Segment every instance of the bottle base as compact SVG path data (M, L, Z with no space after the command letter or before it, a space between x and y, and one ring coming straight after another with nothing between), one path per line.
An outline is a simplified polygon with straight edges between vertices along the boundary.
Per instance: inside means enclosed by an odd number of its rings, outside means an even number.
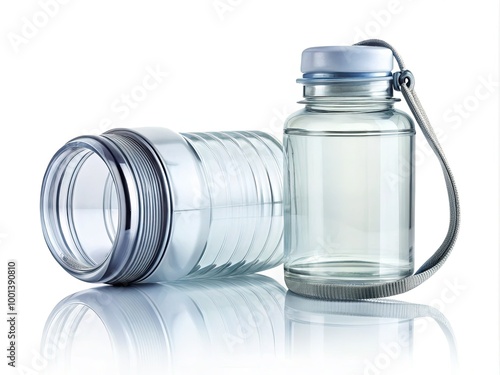
M403 264L386 263L352 260L337 260L333 261L310 262L289 266L285 265L285 279L295 282L330 284L355 284L359 285L372 284L394 281L407 277L413 273L413 267L410 263Z

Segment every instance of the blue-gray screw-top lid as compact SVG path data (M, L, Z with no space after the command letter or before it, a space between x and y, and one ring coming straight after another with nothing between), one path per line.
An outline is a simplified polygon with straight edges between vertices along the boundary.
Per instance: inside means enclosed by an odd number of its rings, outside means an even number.
M367 46L327 46L323 47L313 47L305 49L302 54L301 72L305 74L324 73L366 73L391 72L393 67L393 55L391 50L383 47Z

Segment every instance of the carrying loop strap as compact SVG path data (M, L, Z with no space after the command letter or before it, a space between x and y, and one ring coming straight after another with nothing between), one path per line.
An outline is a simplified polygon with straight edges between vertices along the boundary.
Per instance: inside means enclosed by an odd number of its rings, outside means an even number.
M317 283L293 285L293 290L297 293L317 298L346 300L380 298L404 293L420 285L434 274L444 263L450 254L455 242L459 229L460 211L458 195L455 181L442 149L413 87L415 82L413 75L407 70L401 57L393 47L384 41L376 39L370 39L358 43L355 45L376 46L388 48L392 51L401 71L394 74L394 88L401 91L422 132L439 161L441 165L447 187L450 211L450 219L448 231L442 243L433 255L412 275L396 281L376 284L362 285L347 284Z

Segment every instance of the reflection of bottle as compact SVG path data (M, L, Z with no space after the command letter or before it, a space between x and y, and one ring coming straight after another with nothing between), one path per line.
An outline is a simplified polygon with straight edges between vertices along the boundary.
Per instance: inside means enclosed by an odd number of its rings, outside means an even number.
M297 366L323 368L323 364L328 364L330 371L324 373L375 374L407 374L416 367L413 358L415 319L429 317L436 321L446 336L451 352L451 360L454 370L457 364L455 342L451 327L443 314L430 306L387 300L355 301L334 301L313 300L288 292L286 296L285 308L286 340L286 354L288 359L294 361ZM434 345L432 350L439 350ZM430 368L424 364L423 368Z
M297 81L304 85L304 100L305 108L291 115L286 122L284 131L285 173L285 279L289 288L296 293L319 297L322 284L366 284L398 280L411 274L413 270L414 220L414 124L408 115L394 108L392 68L393 53L387 48L367 46L321 47L306 49L301 56L303 77Z
M120 374L175 373L202 373L215 368L258 368L264 360L270 363L283 357L284 347L284 325L283 321L284 289L272 279L259 275L214 280L181 282L167 285L163 284L138 285L125 288L101 287L76 293L62 300L54 309L47 321L42 342L42 355L49 363L48 374Z
M282 242L283 225L282 216L282 147L273 137L262 132L239 131L206 133L176 133L164 128L141 128L137 129L115 129L99 136L82 136L74 139L62 147L53 158L44 177L41 198L42 227L46 241L54 257L67 272L84 281L117 284L140 282L170 281L185 278L246 274L271 268L281 263L283 255Z

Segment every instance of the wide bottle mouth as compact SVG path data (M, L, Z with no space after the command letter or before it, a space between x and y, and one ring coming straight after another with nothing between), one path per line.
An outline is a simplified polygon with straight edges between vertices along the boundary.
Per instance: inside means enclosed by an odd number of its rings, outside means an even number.
M85 136L76 138L64 145L53 157L48 167L42 184L41 199L41 218L44 237L53 256L65 270L78 279L91 282L126 283L138 281L146 276L157 264L168 239L170 224L170 198L165 172L153 147L139 135L132 131L118 129L100 136Z

